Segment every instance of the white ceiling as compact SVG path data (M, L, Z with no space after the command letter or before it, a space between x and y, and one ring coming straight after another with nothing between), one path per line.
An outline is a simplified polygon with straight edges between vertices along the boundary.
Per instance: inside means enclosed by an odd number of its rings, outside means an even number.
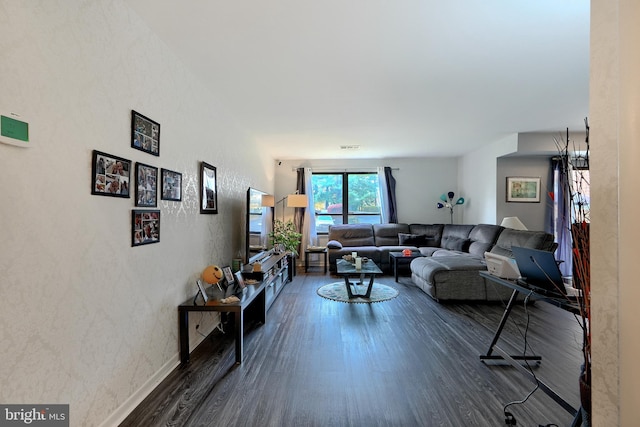
M589 45L589 0L156 0L131 0L127 2L206 85L239 125L272 152L275 159L386 158L420 156L455 156L512 133L572 130L583 130L583 119L588 116ZM343 145L360 145L359 150L340 150Z

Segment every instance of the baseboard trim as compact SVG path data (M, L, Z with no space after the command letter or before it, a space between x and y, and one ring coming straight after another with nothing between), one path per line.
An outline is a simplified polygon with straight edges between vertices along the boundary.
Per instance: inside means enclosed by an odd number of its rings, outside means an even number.
M166 363L121 405L104 421L98 427L110 427L120 425L126 418L161 382L179 366L180 362L178 353Z

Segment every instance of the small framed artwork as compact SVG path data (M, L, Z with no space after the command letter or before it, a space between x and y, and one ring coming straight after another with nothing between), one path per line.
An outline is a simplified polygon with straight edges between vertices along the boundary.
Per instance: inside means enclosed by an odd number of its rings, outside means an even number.
M94 150L92 158L92 187L91 194L126 198L130 198L130 183L131 161L120 157Z
M177 201L181 201L182 196L181 192L182 180L182 174L180 173L169 170L162 168L161 171L161 189L162 187L161 198L162 200Z
M160 156L160 124L141 114L133 110L132 110L131 133L131 147L148 153L156 156Z
M140 163L136 163L136 188L135 195L136 199L135 206L152 207L157 207L157 178L158 168Z
M205 305L208 303L208 299L209 299L205 288L201 281L202 280L197 280L196 282L198 290L194 298L194 305L196 305L196 302L199 294L202 298Z
M234 276L232 270L230 266L226 266L222 268L225 279L226 279L227 285L230 285L234 283Z
M540 202L540 177L507 177L506 202L516 202L533 203Z
M200 176L201 180L200 203L200 213L207 214L218 214L217 193L217 184L216 167L201 161Z
M237 285L238 284L239 289L244 289L246 286L245 282L243 278L241 270L234 273L236 280Z
M137 246L154 243L158 243L160 240L160 210L132 210L132 246Z

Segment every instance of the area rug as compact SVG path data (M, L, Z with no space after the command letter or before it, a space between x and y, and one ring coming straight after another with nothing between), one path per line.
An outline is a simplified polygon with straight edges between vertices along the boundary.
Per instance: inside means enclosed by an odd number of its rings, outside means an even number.
M336 282L321 286L317 291L318 295L330 300L348 303L373 303L385 301L392 299L398 296L399 292L392 287L374 282L370 297L366 298L363 296L355 297L349 300L344 280L340 282ZM368 281L364 285L352 285L352 293L365 294L368 286Z

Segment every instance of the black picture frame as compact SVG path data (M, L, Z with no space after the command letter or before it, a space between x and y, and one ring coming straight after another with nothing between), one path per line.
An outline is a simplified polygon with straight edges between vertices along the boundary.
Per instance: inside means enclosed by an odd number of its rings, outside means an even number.
M133 110L132 109L131 130L131 147L156 156L160 156L160 124L157 122Z
M200 214L218 214L217 188L217 171L215 167L205 162L201 162L200 173Z
M240 289L244 289L246 286L246 284L242 275L242 271L238 271L234 273L236 280L236 284L237 282L238 286Z
M117 156L94 150L92 157L92 165L91 194L96 195L125 198L130 198L130 185L131 161Z
M232 285L235 281L234 275L230 266L224 266L222 269L224 277L227 283L227 285Z
M160 242L160 210L132 210L132 247Z
M135 206L144 207L157 207L157 193L158 171L157 167L152 166L137 162L135 169L136 180L135 181Z
M182 175L181 173L162 168L161 169L161 200L178 201L182 201Z

